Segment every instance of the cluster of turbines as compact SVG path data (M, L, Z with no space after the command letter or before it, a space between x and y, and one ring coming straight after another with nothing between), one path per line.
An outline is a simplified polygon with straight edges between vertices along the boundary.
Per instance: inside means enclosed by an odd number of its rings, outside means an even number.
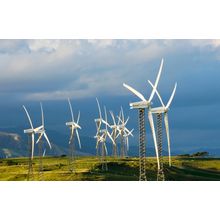
M44 124L44 113L42 103L40 103L41 111L41 116L42 118L41 125L35 128L33 125L30 115L25 106L23 104L23 108L26 114L31 128L23 130L28 136L28 143L30 151L29 158L28 179L32 179L34 178L33 171L33 164L35 145L36 144L38 144L39 156L39 179L42 179L43 168L42 161L42 157L44 157L46 152L46 148L45 147L43 152L42 150L43 146L42 137L44 137L50 148L51 149L52 147L47 135L46 132ZM78 114L77 121L74 120L74 117L72 107L70 100L69 98L68 100L69 107L70 109L71 117L71 121L67 122L66 121L66 126L68 126L70 130L69 147L69 169L72 173L74 170L75 146L74 143L74 135L76 132L76 134L78 141L79 147L81 150L81 144L78 129L82 129L81 128L79 124L80 116L80 111ZM39 136L35 144L35 134Z
M154 84L148 80L149 85L153 88L148 100L139 92L127 84L123 83L123 86L140 99L141 101L130 103L130 109L138 109L139 113L139 180L147 180L146 173L146 135L145 116L145 112L147 109L148 118L153 138L157 163L157 180L165 180L163 165L162 146L162 119L164 116L164 122L166 131L168 151L169 161L169 166L171 166L171 158L170 141L168 117L168 112L176 91L177 83L175 85L168 102L165 105L157 89L163 67L163 58ZM118 157L125 158L129 149L129 137L134 135L132 133L134 129L130 130L126 127L129 120L129 116L126 120L122 106L119 113L116 117L112 111L109 111L112 119L110 124L106 108L104 105L104 117L103 119L101 108L98 99L96 98L98 109L98 117L95 121L97 131L94 137L96 140L96 151L101 163L103 172L108 169L106 156L108 155L107 144L107 140L110 140L112 147L112 156L116 158ZM30 115L24 105L23 107L29 122L31 128L23 130L28 136L28 141L30 152L29 157L28 180L32 178L33 180L33 164L35 145L36 143L38 145L39 155L39 176L42 177L43 168L42 163L42 159L45 155L47 149L43 145L42 138L44 137L50 149L52 148L51 144L46 133L44 122L44 114L42 105L40 102L41 114L41 125L34 128ZM74 173L75 149L74 138L76 133L79 147L81 149L81 144L78 129L82 129L79 124L80 116L80 111L78 114L77 119L75 122L72 106L69 98L68 100L69 108L70 108L71 120L65 124L70 128L69 149L69 170ZM159 107L152 107L152 101L155 95L156 94L161 104ZM154 117L156 120L156 129L154 123ZM35 135L39 136L38 137L35 143Z
M107 170L106 155L108 155L108 153L106 145L106 139L109 138L112 143L112 156L115 157L121 156L121 158L123 158L127 156L127 152L129 149L129 136L133 136L132 132L135 129L129 130L126 126L129 120L129 117L125 120L123 108L121 107L120 113L117 117L117 121L116 123L116 118L113 112L111 111L110 110L110 114L112 118L112 124L109 124L108 120L107 115L106 107L104 107L105 120L104 118L103 120L102 113L98 99L96 98L99 114L99 118L96 118L95 121L97 130L96 135L93 137L96 138L96 144L97 156L100 156L102 167L103 170ZM120 155L118 151L117 140L118 138L120 138ZM112 130L109 132L108 128Z
M139 147L140 169L139 180L146 180L146 160L145 162L146 156L146 140L145 117L145 110L148 110L148 118L152 133L157 161L158 172L157 175L157 180L165 180L164 172L163 168L162 145L162 118L164 115L164 120L165 126L168 145L169 165L171 167L171 159L170 142L169 129L168 116L168 112L176 91L177 83L176 83L169 99L166 105L164 103L157 88L162 71L163 67L163 59L162 59L155 83L155 84L151 83L148 79L148 82L152 88L152 91L150 95L149 99L147 99L139 92L130 86L124 83L123 86L131 92L141 100L138 102L130 103L131 109L138 109L139 113ZM154 98L155 92L159 99L161 106L153 108L152 105L152 99ZM156 116L156 132L155 130L153 114Z

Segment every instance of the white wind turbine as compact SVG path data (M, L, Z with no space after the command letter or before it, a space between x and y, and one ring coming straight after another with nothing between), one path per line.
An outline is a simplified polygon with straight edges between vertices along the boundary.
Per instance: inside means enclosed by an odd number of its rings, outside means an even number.
M30 156L30 157L32 161L34 156L35 140L34 142L35 138L34 136L38 129L39 131L39 128L34 128L33 125L32 121L28 112L25 106L23 104L23 108L27 116L31 128L30 129L26 129L25 128L24 133L29 135L27 136L32 138L31 139L30 153L31 151Z
M110 126L112 130L112 131L111 135L113 140L114 140L113 147L113 156L116 157L117 157L118 153L117 145L116 141L119 134L118 131L119 133L119 125L120 121L119 118L117 124L115 118L115 117L112 111L110 111L110 114L112 118L113 124L111 125Z
M108 127L110 127L109 123L108 125L107 116L106 107L104 107L105 116L105 120L102 119L102 121L105 125L105 129L100 129L97 133L95 137L96 139L97 137L97 141L96 148L98 153L100 143L101 145L101 158L102 170L107 170L106 156L108 155L108 154L106 143L107 136L112 142L114 146L115 143L111 135L108 130Z
M99 133L101 128L101 126L104 120L102 119L102 115L100 105L98 100L96 97L96 100L98 108L99 114L99 118L96 118L95 120L97 131L95 138Z
M164 121L166 132L168 148L169 160L169 166L171 166L171 157L170 140L169 129L168 116L168 112L176 91L177 83L175 83L175 85L169 100L166 105L164 103L159 93L153 84L148 79L149 84L151 85L153 89L156 89L156 93L159 99L162 106L161 107L151 108L150 110L150 114L164 114Z
M31 175L33 178L33 170L32 163L34 156L35 140L35 134L39 132L42 128L43 130L43 125L40 126L36 128L33 127L33 124L30 116L25 106L23 104L23 108L25 112L31 127L30 129L25 129L24 131L28 136L29 141L28 141L30 146L29 147L30 149L29 164L28 179L28 181Z
M75 123L73 112L71 103L69 98L68 97L68 101L71 114L71 120L70 122L66 122L66 127L67 125L70 129L70 135L69 144L71 144L74 140L73 141L74 136L74 132L75 130L78 141L79 147L81 150L81 143L78 131L78 129L81 129L81 126L79 125L80 115L80 111L79 111L77 119L77 120Z
M78 140L79 149L80 148L81 150L81 144L79 135L78 130L79 129L81 129L81 126L79 125L80 115L80 111L79 111L77 119L77 120L75 123L73 112L71 103L69 98L68 97L68 102L70 110L71 116L71 120L70 122L66 122L66 126L69 127L70 131L69 148L69 169L72 173L73 169L73 164L75 153L74 138L74 134L75 132Z
M114 145L115 143L115 142L112 137L108 130L108 127L112 128L111 127L108 122L107 115L106 107L104 105L105 120L102 120L105 125L105 129L102 129L101 132L102 133L106 134L104 136L105 140L106 140L108 136L109 138L112 142Z
M162 70L163 66L163 59L162 59L155 83L155 86L150 95L149 99L147 99L139 92L130 86L124 83L123 82L123 86L133 93L137 97L142 101L131 103L130 104L131 109L135 108L139 109L139 113L140 139L139 147L140 157L140 180L146 180L146 174L145 176L146 171L145 164L145 122L144 113L145 115L145 109L149 109L151 106L151 102L153 98L156 91L157 85L158 85ZM149 118L149 121L153 137L155 148L156 155L157 159L158 169L160 168L159 157L158 153L156 136L155 132L154 125L151 118Z
M97 103L98 107L99 114L99 118L96 118L95 120L97 131L95 136L93 137L96 138L96 145L97 155L98 157L98 153L100 140L102 140L102 138L105 138L106 140L107 136L108 136L114 144L114 141L111 136L109 132L108 131L107 127L111 127L108 123L107 121L107 116L106 109L104 106L105 112L105 118L106 120L103 120L102 115L101 109L100 106L98 99L96 98ZM101 129L102 125L103 124L105 125L105 129ZM104 137L103 135L104 132Z
M45 125L44 120L44 114L43 110L42 103L40 103L41 111L41 121L42 123L39 130L36 131L36 135L37 133L38 135L39 136L37 142L36 140L36 144L38 144L39 152L39 176L40 180L42 178L43 166L42 161L43 163L42 159L42 155L44 158L46 151L46 147L44 150L43 155L42 152L42 141L41 141L43 137L44 137L50 148L51 149L52 149L51 144L46 133L44 123Z
M131 136L133 137L133 134L132 133L134 129L133 129L130 131L128 130L126 126L129 120L129 116L125 122L125 120L123 108L121 106L121 110L119 116L118 115L119 122L121 122L121 124L119 124L117 128L119 133L118 136L120 135L121 137L121 156L123 157L128 154L126 153L129 149L129 144L128 137ZM126 144L126 146L123 145Z
M133 137L132 131L133 133L134 129L133 129L127 133L126 130L124 136L124 137L126 141L126 146L128 152L129 150L129 136L132 136Z
M43 110L42 103L40 103L41 110L42 124L40 127L41 128L37 130L36 133L37 135L38 133L39 137L37 141L36 142L37 145L41 140L43 136L47 142L49 147L50 147L51 150L52 148L52 147L47 135L45 130L44 123L45 125L44 120L44 114Z

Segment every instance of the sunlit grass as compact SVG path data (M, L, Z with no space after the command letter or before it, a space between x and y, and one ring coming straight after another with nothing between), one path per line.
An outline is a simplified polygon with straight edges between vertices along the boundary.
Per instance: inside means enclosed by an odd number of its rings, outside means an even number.
M36 157L33 162L33 167L34 173L33 180L57 181L86 180L92 181L95 180L118 180L137 181L139 178L139 159L133 157L124 159L109 157L107 157L108 171L102 171L99 158L95 157L77 157L74 161L72 173L69 169L69 162L67 157L47 157L43 158L43 174L39 176L39 159ZM163 157L165 176L166 180L220 180L220 159L210 158L191 158L173 157L172 162L172 167L168 167L168 157ZM0 159L0 180L14 180L27 180L28 166L28 158L14 158L10 159ZM155 157L146 157L146 174L148 180L157 180L157 165Z

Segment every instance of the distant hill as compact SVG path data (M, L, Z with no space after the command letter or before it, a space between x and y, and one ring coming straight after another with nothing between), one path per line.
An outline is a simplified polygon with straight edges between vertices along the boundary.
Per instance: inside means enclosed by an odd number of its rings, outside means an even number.
M5 131L0 131L0 157L2 158L28 156L27 136L22 132L24 130L21 128L9 128L3 130ZM42 143L47 147L46 155L57 156L64 155L68 155L68 145L69 135L67 134L60 133L56 131L47 130L48 136L52 145L52 150L49 149L46 142ZM80 139L81 139L82 149L79 149L77 141L75 139L76 153L78 155L85 155L87 156L96 155L96 150L95 148L96 144L96 140L92 137L81 136ZM176 150L172 150L172 155L177 155L185 153L194 153L198 151L208 151L210 156L220 156L220 148L194 148L187 151ZM128 155L131 156L138 156L139 154L138 144L136 145L130 145ZM155 156L155 151L153 146L147 146L146 151L146 156ZM109 143L106 144L108 149L109 155L112 155L112 145ZM38 149L36 145L35 155L38 155ZM163 155L167 156L168 154L166 150L164 150Z
M29 153L28 148L27 140L27 136L22 133L12 133L0 131L0 157L2 158L28 156ZM43 141L44 147L45 145L47 149L45 154L53 156L68 155L68 140L69 136L55 131L47 131L48 136L52 145L52 150L50 150L45 141ZM95 150L96 143L96 139L89 137L81 136L82 149L79 149L77 141L75 140L76 151L77 155L96 155L96 148ZM138 156L139 154L137 146L130 146L129 156ZM147 150L147 156L155 156L154 148L149 147ZM111 156L112 153L112 146L109 142L107 144L108 151ZM35 155L38 155L38 149L36 145ZM164 156L168 153L164 152Z

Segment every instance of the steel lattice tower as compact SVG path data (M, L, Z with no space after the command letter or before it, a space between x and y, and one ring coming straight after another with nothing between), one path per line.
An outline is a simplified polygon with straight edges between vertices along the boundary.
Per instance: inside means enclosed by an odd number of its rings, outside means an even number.
M122 129L121 134L121 146L119 147L121 147L120 151L121 155L121 158L125 158L126 154L125 145L124 135L124 131Z
M31 134L28 134L28 138L29 154L29 159L28 170L28 174L27 178L28 182L30 180L34 180L33 166L32 153L32 139Z
M157 138L158 152L159 156L160 170L158 170L157 179L159 181L164 181L165 179L164 171L163 167L163 163L162 146L162 113L158 113L156 114L157 124Z
M107 171L108 170L106 156L106 149L105 151L106 147L106 146L104 142L103 141L101 148L101 161L102 169L103 171Z
M141 181L145 181L147 180L146 175L146 140L145 123L145 109L141 109L143 108L139 109L139 143L139 180Z
M116 158L118 155L118 151L116 141L116 130L112 131L114 132L113 135L113 140L115 141L115 145L113 142L113 149L112 156Z
M42 155L43 157L42 152L42 141L40 140L38 144L39 156L39 171L38 176L39 174L39 180L43 180L43 163L42 159L43 161ZM41 135L40 133L39 136Z
M69 153L68 162L69 170L71 173L75 171L74 167L75 157L75 149L74 138L74 134L73 136L69 143Z

